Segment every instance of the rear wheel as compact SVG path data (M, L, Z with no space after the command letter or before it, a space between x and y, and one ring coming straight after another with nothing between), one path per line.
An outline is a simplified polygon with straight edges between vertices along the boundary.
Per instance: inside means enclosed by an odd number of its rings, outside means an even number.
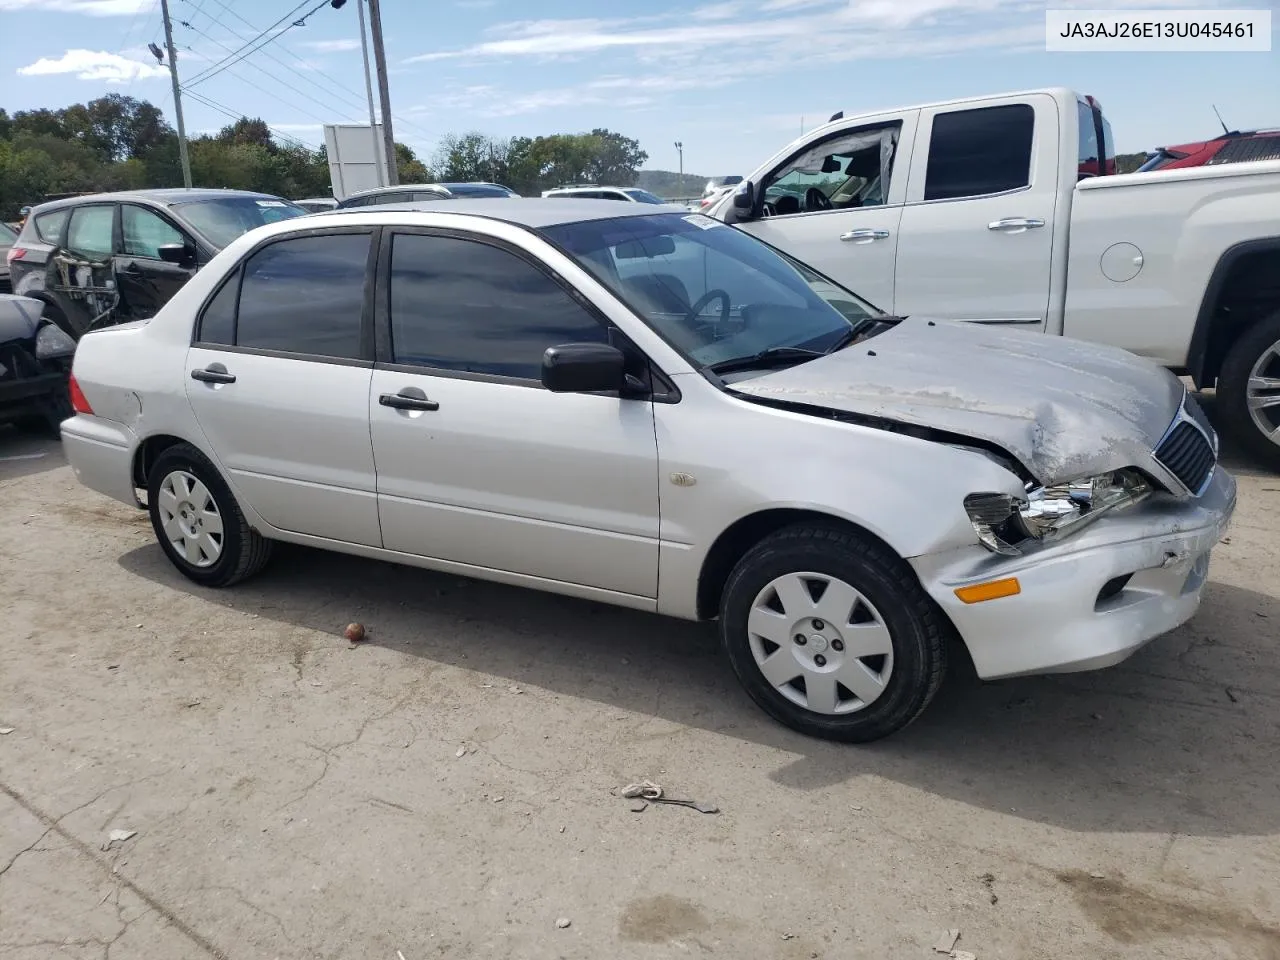
M720 623L722 641L734 669L750 696L777 720L808 735L847 742L866 742L890 735L916 719L937 692L945 672L947 624L908 566L887 548L854 532L821 525L798 525L769 536L744 556L729 578L722 601Z
M188 578L204 586L227 587L259 572L269 559L272 543L250 528L228 486L205 456L193 446L183 443L165 449L156 459L148 477L148 504L154 531L161 546L173 564Z
M1280 312L1276 312L1247 330L1228 351L1219 376L1218 399L1225 427L1253 456L1272 469L1280 470Z

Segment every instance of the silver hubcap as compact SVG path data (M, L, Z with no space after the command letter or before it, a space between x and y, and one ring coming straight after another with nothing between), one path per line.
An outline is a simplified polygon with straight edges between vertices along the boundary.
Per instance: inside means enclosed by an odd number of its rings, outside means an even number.
M1250 415L1257 429L1273 443L1280 444L1280 341L1265 350L1252 368L1247 386L1246 397Z
M888 682L893 668L892 636L878 612L863 595L844 581L820 573L802 572L781 576L768 584L754 599L748 621L749 643L762 675L777 691L800 706L816 713L833 715L857 712L879 698Z
M223 546L223 523L217 504L206 486L193 475L185 471L177 470L165 476L160 486L157 504L164 533L172 546L192 566L200 568L212 566L220 557Z

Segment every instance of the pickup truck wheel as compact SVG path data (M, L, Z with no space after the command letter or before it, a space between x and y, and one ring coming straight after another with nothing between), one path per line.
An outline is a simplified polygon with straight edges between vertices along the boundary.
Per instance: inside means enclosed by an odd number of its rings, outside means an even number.
M201 586L226 587L252 576L264 567L270 555L272 543L250 528L228 486L208 459L192 445L181 443L165 449L153 464L148 479L148 505L154 531L163 550L180 572Z
M1280 470L1280 311L1249 329L1232 347L1225 358L1219 378L1218 396L1225 427L1252 455L1272 469Z
M946 669L946 620L919 584L909 566L879 543L835 527L805 524L787 528L767 538L745 555L731 574L721 601L720 635L735 673L755 702L780 722L808 735L845 742L867 742L893 734L917 718L937 692Z

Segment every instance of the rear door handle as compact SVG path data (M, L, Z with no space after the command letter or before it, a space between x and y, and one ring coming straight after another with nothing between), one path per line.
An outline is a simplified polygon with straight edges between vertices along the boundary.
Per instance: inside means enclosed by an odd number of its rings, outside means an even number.
M887 239L890 235L889 231L885 230L871 229L859 229L846 232L840 235L839 240L847 242L872 241L876 240Z
M395 394L380 394L379 403L384 406L396 409L419 411L435 411L439 409L439 402L428 399L425 395L417 396L403 392Z
M987 228L992 231L1015 232L1021 232L1031 228L1039 228L1045 225L1045 220L1030 218L1006 218L989 223Z
M205 368L192 370L190 376L195 380L202 382L214 384L227 384L236 382L236 376L230 373L220 364L212 364Z

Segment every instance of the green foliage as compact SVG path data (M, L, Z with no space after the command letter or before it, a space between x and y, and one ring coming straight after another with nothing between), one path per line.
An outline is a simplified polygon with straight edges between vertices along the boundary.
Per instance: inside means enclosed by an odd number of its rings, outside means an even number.
M635 140L605 129L596 128L589 133L496 139L478 132L447 136L442 141L435 158L435 168L441 181L485 181L503 184L523 195L536 195L545 189L569 182L593 182L615 185L630 185L635 182L638 168L648 157ZM410 182L402 173L401 182Z

